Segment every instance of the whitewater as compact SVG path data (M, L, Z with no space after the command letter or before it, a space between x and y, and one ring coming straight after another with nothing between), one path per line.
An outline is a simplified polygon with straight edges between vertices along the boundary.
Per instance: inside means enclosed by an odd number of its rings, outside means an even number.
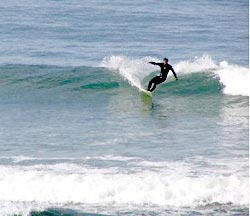
M64 163L53 165L39 165L22 167L1 167L1 212L7 214L27 214L33 209L37 209L42 210L54 206L58 206L71 207L75 205L88 209L91 205L106 206L110 205L124 208L131 205L131 210L137 206L147 206L153 208L156 206L160 209L166 206L183 207L194 207L211 203L220 203L220 205L231 203L235 205L248 205L248 195L246 191L248 188L248 180L247 176L232 175L208 175L201 171L203 173L198 177L191 172L192 163L188 162L178 163L165 163L145 161L138 158L118 158L111 155L106 158L95 158L95 160L103 160L107 159L115 161L122 161L129 164L129 169L108 168L100 170L93 167L74 164L68 157L69 163ZM199 158L189 159L197 162ZM93 160L91 157L84 161ZM141 165L144 169L137 167ZM225 165L228 163L224 161Z

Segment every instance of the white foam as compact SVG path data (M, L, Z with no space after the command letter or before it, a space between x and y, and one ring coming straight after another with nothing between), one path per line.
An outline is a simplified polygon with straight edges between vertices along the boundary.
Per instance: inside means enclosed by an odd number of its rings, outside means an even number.
M174 67L177 73L180 74L185 74L199 72L205 72L213 70L217 68L218 67L212 59L207 55L204 55L200 57L195 57L194 59L181 61L175 64Z
M225 61L223 61L217 64L212 60L212 58L207 55L203 55L202 57L195 57L194 59L186 61L182 61L174 65L175 68L178 74L185 74L199 72L207 72L214 73L219 80L222 85L224 94L232 95L236 95L249 96L249 69L238 65L232 65Z
M238 95L249 96L249 88L250 84L249 79L249 69L236 65L231 65L224 61L220 63L220 67L216 72L216 74L218 74L220 81L223 85L224 86L223 91L225 94L234 95Z
M230 64L225 61L218 63L214 62L211 57L207 55L204 55L200 57L195 57L194 59L181 61L173 64L174 68L178 75L195 73L200 72L209 73L213 73L220 82L223 88L223 93L230 95L236 95L249 96L249 69L238 65L234 65ZM112 56L110 57L105 57L102 62L101 66L109 68L118 73L132 85L138 88L143 88L141 83L144 77L150 74L152 72L160 69L152 65L148 64L149 61L161 62L157 59L152 57L146 57L138 59L134 59L123 56ZM172 72L168 74L172 77Z
M140 160L140 158L136 157L117 156L115 155L110 154L110 155L99 156L95 156L89 157L91 156L82 157L78 157L72 158L74 157L30 157L22 155L12 156L8 157L4 156L1 156L0 159L5 159L10 160L14 163L18 163L16 164L26 161L30 161L34 162L42 160L45 161L62 161L60 160L69 161L79 161L96 160L100 160L119 161L131 161Z
M143 88L141 82L144 77L148 75L153 71L155 71L155 67L148 63L150 61L160 61L156 59L151 57L146 57L138 59L133 58L129 58L125 56L112 56L108 57L105 57L102 62L100 66L105 67L113 70L113 71L118 73L133 86L139 88L139 89Z
M5 212L9 212L13 214L11 207L17 203L21 206L15 213L22 209L22 203L27 206L29 202L34 207L34 203L41 208L41 206L54 206L72 204L83 204L108 206L110 203L114 206L119 205L133 205L142 206L147 205L183 207L184 206L194 206L210 204L217 202L222 204L229 203L237 205L246 205L249 203L248 188L249 188L248 177L232 174L228 176L222 175L200 175L195 177L187 176L185 171L181 172L158 172L145 169L135 172L120 172L119 169L108 168L104 169L96 168L81 165L65 164L49 165L21 166L0 166L0 209L5 209ZM164 166L167 164L160 164Z
M117 161L129 161L140 160L140 158L136 157L130 157L122 156L108 155L104 155L106 156L102 156L88 157L84 158L87 160L102 160Z

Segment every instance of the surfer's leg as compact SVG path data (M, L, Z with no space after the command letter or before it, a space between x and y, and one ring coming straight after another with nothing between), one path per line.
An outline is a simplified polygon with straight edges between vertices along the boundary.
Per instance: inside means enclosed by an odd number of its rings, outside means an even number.
M156 85L154 84L158 82L157 81L159 77L160 76L157 76L152 79L150 81L148 85L148 89L147 90L152 92L151 88L152 84ZM153 88L155 89L154 85Z
M155 89L157 85L155 82L153 86L150 90L152 93Z
M154 81L154 85L153 86L150 90L152 93L154 91L158 84L159 84L165 81L165 79L163 79L160 77L155 77Z
M147 90L150 91L152 90L150 90L152 85L155 81L156 77L155 77L149 81L148 88Z
M152 80L151 80L148 85L148 86L147 90L150 91L152 84L153 83Z

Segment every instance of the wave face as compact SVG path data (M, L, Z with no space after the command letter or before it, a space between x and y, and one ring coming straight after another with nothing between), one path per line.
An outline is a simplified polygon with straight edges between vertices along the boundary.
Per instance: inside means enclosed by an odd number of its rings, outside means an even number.
M111 56L103 59L100 67L68 67L46 66L10 65L2 65L0 68L0 75L2 92L9 94L11 92L15 93L28 91L33 90L33 91L47 89L58 91L79 91L93 90L97 91L110 90L118 88L127 88L130 86L137 88L146 88L148 81L159 71L158 67L148 64L149 61L161 61L150 57L146 57L138 59L134 59L123 56ZM193 60L181 61L173 65L180 79L178 82L173 82L171 71L169 74L169 78L166 83L159 86L159 93L162 92L170 94L190 95L195 94L217 94L221 92L227 95L234 95L249 96L249 72L247 68L236 65L231 65L225 61L217 64L208 56L203 56Z
M119 79L115 79L113 75L107 70L102 68L88 67L83 66L81 67L60 67L54 66L32 65L8 65L4 66L1 66L1 84L7 86L13 86L17 88L28 88L30 87L36 89L54 89L65 86L71 89L75 87L86 89L103 89L115 87L119 86Z

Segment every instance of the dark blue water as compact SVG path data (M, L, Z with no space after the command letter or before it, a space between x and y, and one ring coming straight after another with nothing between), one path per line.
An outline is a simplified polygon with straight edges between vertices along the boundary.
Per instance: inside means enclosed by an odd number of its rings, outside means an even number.
M248 24L248 1L136 1L46 1L12 1L0 2L0 170L0 215L185 215L248 215L249 192L249 111ZM170 73L167 82L157 87L151 99L139 90L146 87L149 80L159 73L159 67L148 64L149 61L162 61L162 57L168 57L179 78L177 82Z
M7 2L0 2L1 18L1 57L0 62L5 63L46 64L69 65L82 65L98 63L106 56L113 55L122 55L136 57L152 56L160 58L167 56L174 61L184 60L207 54L219 61L225 60L242 65L248 66L248 0L232 1L172 1L168 2L162 1L155 2L150 0L140 1L100 1L82 2L77 0L71 1L50 1L44 0L35 3L31 0L21 1L12 0Z

